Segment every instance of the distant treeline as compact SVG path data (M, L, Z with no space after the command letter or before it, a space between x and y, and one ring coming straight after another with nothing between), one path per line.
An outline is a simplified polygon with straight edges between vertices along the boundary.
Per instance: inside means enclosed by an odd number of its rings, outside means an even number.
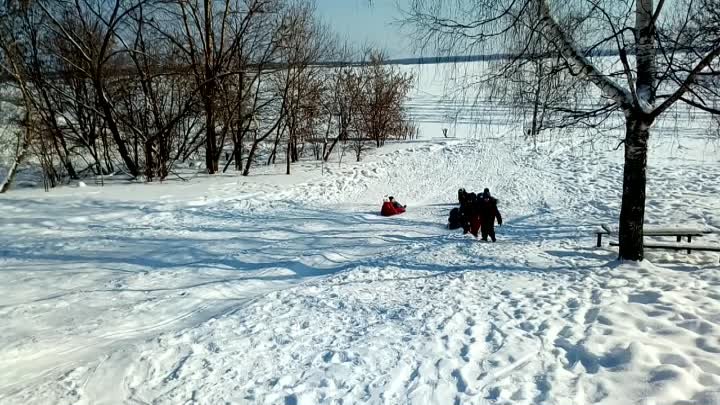
M507 53L494 53L490 54L413 57L405 58L387 59L383 61L383 65L421 65L478 62L510 60L519 57L519 55ZM321 61L310 63L311 66L326 67L344 67L369 65L371 61ZM616 49L595 49L586 51L584 55L588 57L607 57L620 55ZM181 73L190 71L190 67L176 66L153 66L156 71ZM261 67L267 70L274 70L278 71L286 69L290 66L282 63L267 63ZM126 69L115 67L115 75L121 75L132 74L135 68L129 65ZM710 49L696 48L692 49L677 49L676 52L706 52ZM545 58L553 56L549 54L540 54L536 55L523 55L522 58ZM0 72L0 83L5 82L11 78L6 74ZM46 72L52 77L62 76L68 72ZM635 50L629 49L627 55L633 55ZM250 71L256 70L250 65Z

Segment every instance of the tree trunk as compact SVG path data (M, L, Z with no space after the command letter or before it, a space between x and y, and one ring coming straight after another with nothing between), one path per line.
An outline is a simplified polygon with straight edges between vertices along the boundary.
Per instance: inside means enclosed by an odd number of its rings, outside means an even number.
M329 160L330 156L340 137L341 136L336 136L333 140L331 144L327 148L326 146L323 159L326 163Z
M233 159L235 163L235 167L237 171L242 170L242 141L243 135L240 134L240 130L238 130L234 138L234 146L233 155L234 153Z
M214 110L212 106L206 105L206 149L205 153L206 163L206 169L208 174L215 174L218 170L215 157L217 148L216 141L216 135L214 117Z
M245 123L246 119L252 122L254 114L249 117L246 117L243 107L245 75L244 72L240 72L238 76L238 103L240 104L238 110L238 119L237 130L235 131L234 142L234 158L236 170L238 171L242 170L242 163L243 140L248 128Z
M107 174L112 174L114 171L114 166L110 154L110 150L108 141L104 127L100 132L103 149L103 157L105 164Z
M71 161L69 152L63 132L59 126L56 112L44 86L40 86L40 95L44 101L45 105L48 110L47 120L51 130L51 134L56 152L61 163L65 168L70 178L74 180L78 178L77 174ZM41 82L39 80L36 86ZM57 143L59 139L60 144Z
M149 138L145 144L145 172L146 182L152 182L154 175L154 166L152 150L153 146L151 138ZM137 142L137 136L136 138L136 144Z
M540 103L541 95L543 73L542 66L542 60L537 63L535 72L536 76L536 87L534 92L532 125L531 134L534 140L535 140L540 131L539 126L539 119L538 119Z
M253 160L259 141L257 139L255 140L254 140L252 145L249 151L247 158L245 162L245 168L243 171L242 175L244 176L248 176L250 172L251 164Z
M139 138L136 132L133 137L133 148L134 160L135 164L138 168L140 167L139 154ZM146 158L147 156L147 151L146 153Z
M339 132L337 137L335 137L330 145L326 150L324 156L324 160L326 163L329 159L332 152L338 141L342 138L346 138L347 134L346 130L343 124L343 120L342 115L338 121L338 130Z
M649 136L649 129L654 119L647 115L655 100L655 63L656 47L654 41L655 29L653 16L654 8L652 0L638 0L636 6L637 86L636 84L638 104L626 116L625 161L624 170L622 204L620 218L619 247L619 258L625 260L642 260L644 256L643 239L643 232L646 191L647 144Z
M291 142L289 139L286 150L286 175L290 175L291 157Z
M29 149L30 141L30 129L26 129L21 141L19 140L18 148L16 150L16 157L9 169L5 179L0 185L0 194L7 192L10 188L15 178L20 165L24 160ZM27 113L25 122L29 122L29 116Z
M64 135L62 131L58 131L53 137L56 151L60 160L62 164L65 168L68 174L71 179L76 180L79 178L76 172L72 163L69 150Z
M656 30L653 17L654 7L653 0L638 0L636 3L636 46L637 80L636 84L638 99L642 103L640 107L646 109L654 104L656 96L656 55L657 51L655 41Z
M295 163L299 161L300 151L298 147L298 142L296 136L293 136L293 140L291 144L291 159L293 163Z
M19 164L18 162L19 156L12 164L9 169L5 179L0 185L0 194L7 192L10 188L15 178Z
M66 171L67 169L66 164L66 160L60 147L58 140L59 136L54 133L50 133L50 137L52 141L52 145L55 153L63 167L66 167ZM69 175L69 170L68 173Z
M625 157L623 180L623 192L619 228L619 258L623 260L642 260L644 256L643 241L643 229L645 209L646 185L647 145L649 135L649 124L636 114L632 114L626 120Z
M274 164L276 161L277 151L280 141L285 130L285 126L281 131L281 126L278 126L274 145L270 155L268 158L267 165Z
M161 138L158 143L159 153L157 154L161 157L158 159L157 166L158 175L161 181L165 180L169 174L172 163L170 161L170 152L166 140Z
M219 160L218 147L222 147L217 144L215 124L215 109L213 103L217 84L215 74L213 67L215 63L215 49L213 19L213 1L209 0L203 0L204 20L204 41L203 45L204 59L204 81L202 95L206 116L206 168L208 174L215 174L219 168Z
M131 175L136 177L140 174L138 168L135 164L128 150L125 142L122 138L116 121L112 114L112 107L110 103L106 98L100 79L96 79L94 84L95 88L98 93L98 99L105 121L116 144L121 157Z
M331 129L332 121L332 116L330 113L328 116L328 121L325 135L323 141L322 152L320 157L318 157L318 160L323 159L321 160L326 160L326 158L325 158L328 145L328 137Z
M93 168L93 173L96 175L104 175L103 170L97 146L95 143L94 143L87 146L87 149L94 161Z

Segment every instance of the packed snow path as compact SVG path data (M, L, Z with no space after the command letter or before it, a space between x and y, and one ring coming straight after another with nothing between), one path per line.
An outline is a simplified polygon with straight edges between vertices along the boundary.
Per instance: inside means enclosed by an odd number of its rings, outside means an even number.
M622 167L617 152L587 154L559 149L553 154L536 154L508 140L411 142L389 147L359 165L308 167L289 179L267 174L244 180L229 176L177 184L69 188L49 194L22 192L0 199L0 210L6 214L0 224L0 404L221 404L630 404L715 405L720 403L720 272L717 254L657 252L647 254L653 264L617 265L614 251L594 248L590 228L617 218ZM658 154L652 162L648 215L650 222L718 226L718 181L720 174L717 159L699 165L694 154L682 159L657 145ZM479 191L488 186L498 198L507 225L498 229L498 244L482 243L443 227L459 187ZM377 216L382 195L391 193L409 206L409 213L388 219Z

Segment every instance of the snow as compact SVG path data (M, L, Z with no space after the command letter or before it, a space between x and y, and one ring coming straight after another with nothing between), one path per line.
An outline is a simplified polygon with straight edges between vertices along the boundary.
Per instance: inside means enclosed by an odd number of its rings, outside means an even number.
M435 126L445 124L425 110L421 140L389 144L359 163L295 165L293 176L282 176L283 167L264 169L247 178L225 175L153 184L97 184L53 190L21 189L0 197L0 403L15 404L597 404L712 405L720 403L720 253L649 250L643 263L618 263L614 248L594 248L596 226L615 223L619 214L622 155L613 139L564 147L556 140L540 141L538 152L516 138L512 118L475 132L459 126L454 139L443 139ZM690 120L679 136L663 135L669 124L659 121L650 145L647 220L653 226L702 228L717 232L720 222L720 162L716 143L697 134L703 120ZM489 186L506 221L497 231L499 243L484 243L444 228L459 187L477 191ZM402 215L385 219L378 214L383 195L393 195L409 209ZM702 244L720 244L720 234L703 235ZM420 105L443 97L432 87Z

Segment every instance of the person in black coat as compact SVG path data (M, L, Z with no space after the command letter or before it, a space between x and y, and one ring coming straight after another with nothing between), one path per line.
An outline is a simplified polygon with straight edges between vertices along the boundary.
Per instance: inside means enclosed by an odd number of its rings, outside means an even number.
M458 190L458 199L459 207L452 209L449 214L448 221L448 229L454 229L463 228L465 234L470 230L468 218L466 217L467 213L467 201L469 197L469 193L467 193L463 187Z
M461 211L465 220L464 229L464 234L471 233L473 236L478 237L478 233L480 229L481 225L478 207L478 196L472 192L466 194L464 202L461 206Z
M464 188L460 188L458 191L458 201L461 207L464 204L467 198L467 193L465 189Z
M487 241L488 236L491 238L492 242L496 242L496 237L494 227L495 221L497 218L498 226L502 226L502 218L497 206L497 199L492 197L488 188L486 187L477 202L477 211L480 217L482 240Z
M456 207L451 210L449 214L448 221L448 228L452 230L462 228L464 229L466 221L460 209L461 208Z

